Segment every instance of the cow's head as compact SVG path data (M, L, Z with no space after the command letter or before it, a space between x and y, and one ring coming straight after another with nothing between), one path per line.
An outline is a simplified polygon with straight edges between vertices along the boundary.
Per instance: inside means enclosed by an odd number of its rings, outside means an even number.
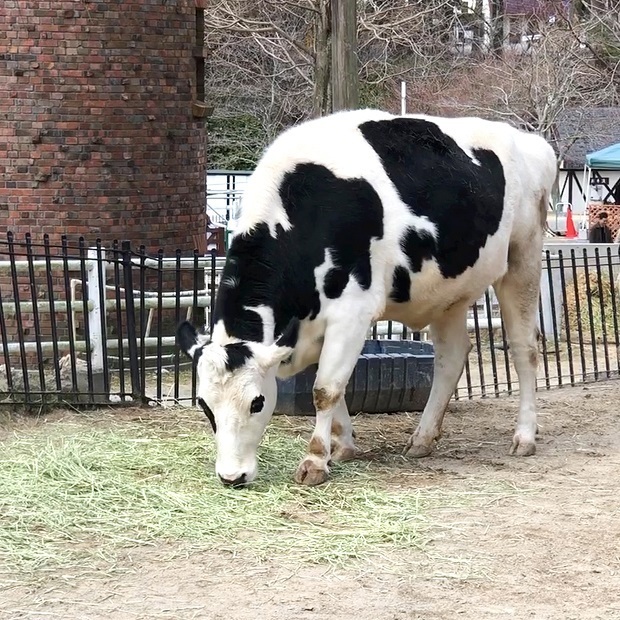
M217 456L216 461L216 473L224 484L240 486L255 479L257 472L257 450L267 425L275 409L277 394L276 372L279 364L292 354L299 328L299 321L295 318L276 342L270 345L245 341L239 341L222 345L212 342L205 336L197 333L193 326L187 322L181 323L177 330L177 343L184 352L195 361L197 368L199 403L210 422L215 434Z

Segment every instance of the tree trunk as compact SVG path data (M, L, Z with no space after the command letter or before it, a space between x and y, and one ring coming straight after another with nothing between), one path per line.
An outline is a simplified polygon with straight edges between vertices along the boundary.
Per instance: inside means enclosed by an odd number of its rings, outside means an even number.
M329 0L319 0L317 6L319 13L315 23L315 55L313 96L312 107L312 116L317 117L322 116L328 113L330 109L329 105L330 65L331 4Z
M357 54L357 23L356 0L332 0L332 111L357 108L359 104Z
M504 32L504 0L493 0L491 4L492 41L491 43L493 52L496 57L501 58L503 53L505 39Z

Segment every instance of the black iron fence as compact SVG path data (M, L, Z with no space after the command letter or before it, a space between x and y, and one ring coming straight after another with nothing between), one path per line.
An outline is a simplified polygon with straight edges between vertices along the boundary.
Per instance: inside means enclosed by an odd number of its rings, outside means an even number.
M548 389L620 377L620 340L618 310L620 306L620 257L618 244L561 243L549 243L542 256L541 293L538 312L539 348L538 389ZM491 288L469 311L468 324L473 346L455 394L455 398L498 396L516 393L518 386L517 376L512 364L499 304Z
M0 243L0 400L4 405L23 405L32 409L63 403L73 406L112 404L195 404L197 383L193 367L176 349L174 331L181 320L188 319L209 329L211 309L224 260L213 253L165 256L162 250L152 255L125 242L103 247L100 241L89 247L83 239L72 245L64 238L56 245L46 237L35 243L29 235L18 241L10 232ZM620 337L617 311L620 304L620 258L617 245L588 245L567 242L549 244L543 255L539 317L541 359L537 387L544 389L620 377ZM501 312L491 288L469 311L468 326L474 346L456 391L455 398L498 396L517 390L516 375L511 364ZM369 332L369 339L428 339L428 332L412 332L398 323L380 322Z
M184 318L202 321L212 303L222 260L214 255L200 256L196 250L188 257L178 252L167 258L161 250L154 255L147 254L144 247L133 250L127 242L104 247L99 241L89 248L83 239L72 245L64 237L59 244L51 243L48 236L36 244L28 234L20 242L9 232L5 240L0 241L0 331L2 363L0 367L0 402L36 408L56 403L97 405L116 403L163 403L170 401L195 400L196 382L190 367L177 354L174 335L176 325ZM186 389L188 379L192 387Z

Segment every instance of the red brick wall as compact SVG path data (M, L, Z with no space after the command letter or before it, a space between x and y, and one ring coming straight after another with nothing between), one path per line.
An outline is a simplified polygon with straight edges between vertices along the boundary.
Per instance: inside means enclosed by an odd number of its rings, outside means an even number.
M150 251L162 246L168 253L179 247L186 252L196 246L195 233L205 234L205 120L192 116L192 102L196 97L196 73L193 51L196 47L196 0L51 0L47 1L1 0L0 5L0 236L12 229L20 239L28 231L38 240L46 232L55 240L65 233L73 240L82 234L89 243L100 236L106 244L113 239L129 239L135 244L144 243Z

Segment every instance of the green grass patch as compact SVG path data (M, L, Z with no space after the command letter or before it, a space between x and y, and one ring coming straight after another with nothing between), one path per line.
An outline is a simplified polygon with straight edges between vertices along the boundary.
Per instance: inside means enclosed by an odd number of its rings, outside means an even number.
M459 496L408 487L389 485L384 470L369 472L374 463L356 462L334 467L332 482L313 489L292 484L292 474L305 449L305 441L274 427L262 443L260 479L249 488L235 491L218 483L213 470L214 450L212 437L198 428L164 428L154 423L119 422L101 428L85 423L57 422L15 433L0 444L0 564L11 572L24 575L103 560L112 563L123 548L168 542L200 549L216 549L246 552L259 559L284 555L289 559L339 565L357 560L420 548L427 542L429 523L425 507L472 501L467 492Z

